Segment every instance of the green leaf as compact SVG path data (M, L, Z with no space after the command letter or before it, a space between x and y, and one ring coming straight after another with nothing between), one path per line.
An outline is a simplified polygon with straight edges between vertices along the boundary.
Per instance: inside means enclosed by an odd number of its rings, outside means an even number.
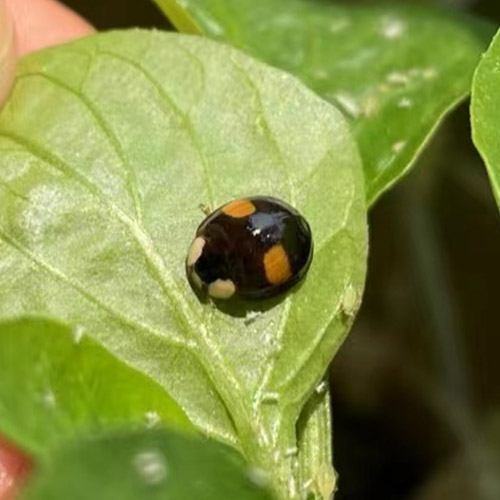
M268 471L282 499L309 492L316 470L301 484L296 479L297 462L303 463L295 423L349 329L360 301L364 281L367 240L363 180L357 149L342 115L289 75L269 67L229 47L203 38L156 32L133 31L102 34L34 55L22 62L12 97L0 116L0 317L37 313L57 317L88 334L125 363L156 381L176 400L200 431L237 446L251 463ZM304 284L279 303L261 305L248 317L228 315L209 304L200 304L186 281L184 262L187 249L202 218L200 203L215 207L235 197L258 194L278 196L296 206L310 222L316 247L312 265ZM308 431L316 441L306 448L327 457L330 440Z
M226 41L271 64L295 74L320 95L343 110L352 120L355 135L363 158L368 204L373 204L379 196L408 171L444 116L469 93L473 71L492 33L490 26L451 12L405 5L375 6L337 6L323 0L185 0L155 0L167 15L176 12L172 20L181 31L190 17L207 36ZM185 8L184 18L179 15L179 4Z
M22 497L25 500L88 500L98 498L109 500L183 500L187 499L208 500L233 499L244 500L271 500L271 494L261 485L259 472L246 467L234 451L216 442L190 438L162 430L158 431L129 432L71 443L52 455L49 461L40 469Z
M0 380L0 428L3 435L7 435L31 453L42 455L63 439L72 437L83 432L92 432L131 423L138 427L163 423L185 430L193 428L175 401L168 397L165 391L149 378L125 365L87 336L80 337L81 332L51 321L40 319L21 319L14 321L0 323L0 365L2 369Z
M500 118L498 111L500 104L500 31L493 40L477 69L473 82L471 108L471 119L474 142L486 165L497 203L500 207L500 144L499 140Z

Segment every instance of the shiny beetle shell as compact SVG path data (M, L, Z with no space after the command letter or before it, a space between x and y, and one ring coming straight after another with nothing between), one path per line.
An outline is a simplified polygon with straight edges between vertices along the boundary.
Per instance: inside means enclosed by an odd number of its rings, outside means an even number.
M288 290L303 278L310 266L313 254L313 245L311 232L308 222L292 207L279 199L268 197L252 197L231 201L214 211L199 226L189 249L186 264L188 278L193 288L203 295L207 294L214 299L227 299L235 297L245 300L258 300L270 298Z

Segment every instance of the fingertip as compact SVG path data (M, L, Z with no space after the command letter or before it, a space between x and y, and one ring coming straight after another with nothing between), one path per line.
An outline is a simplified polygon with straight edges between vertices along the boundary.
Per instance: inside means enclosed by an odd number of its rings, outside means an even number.
M13 81L15 72L16 52L15 40L13 23L4 3L3 0L0 0L0 108L7 96Z
M14 79L16 62L17 57L43 48L61 43L90 34L95 30L89 23L68 8L54 0L0 0L0 108L6 99Z
M73 11L54 0L5 0L7 7L14 21L16 29L18 52L21 55L87 35L93 32L94 28L87 22Z
M13 500L17 493L29 474L32 468L32 462L26 455L6 441L0 435L0 500Z

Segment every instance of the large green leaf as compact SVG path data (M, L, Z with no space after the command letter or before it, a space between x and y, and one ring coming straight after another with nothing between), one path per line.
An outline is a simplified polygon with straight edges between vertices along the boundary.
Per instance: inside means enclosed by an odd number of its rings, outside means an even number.
M241 500L272 500L269 492L261 486L259 473L246 467L234 451L216 442L186 437L163 431L130 432L86 440L80 440L66 446L51 456L49 461L40 469L22 497L26 500L91 500L95 499L118 500L185 500L189 499L204 500L236 499Z
M487 168L497 203L500 205L500 116L498 111L500 107L500 31L494 39L489 49L478 66L474 80L472 92L471 117L474 143L482 156Z
M469 93L472 74L491 34L491 28L470 18L449 12L404 5L376 6L338 6L323 0L155 0L179 28L193 30L193 22L197 23L201 32L219 40L225 40L259 58L298 76L321 96L343 109L351 119L364 162L367 196L369 205L407 171L445 114Z
M30 452L41 455L63 439L72 437L83 432L90 433L127 424L142 427L164 423L185 430L191 429L189 422L180 408L158 384L122 363L78 329L73 330L57 323L39 319L23 319L15 321L0 323L0 364L2 372L0 379L0 430Z
M58 317L92 336L121 360L150 377L167 390L201 431L240 448L251 463L267 470L282 498L293 498L323 483L330 443L325 405L318 417L303 419L307 432L295 429L303 408L348 331L360 301L365 272L366 233L363 179L357 149L341 114L287 74L272 69L227 46L192 36L135 31L103 34L31 56L22 63L12 97L0 116L0 317L36 312ZM311 223L316 251L305 284L281 302L245 317L226 314L209 304L200 304L187 283L184 270L185 253L203 215L199 203L215 206L235 197L258 194L278 196L296 206ZM297 444L297 433L306 437Z

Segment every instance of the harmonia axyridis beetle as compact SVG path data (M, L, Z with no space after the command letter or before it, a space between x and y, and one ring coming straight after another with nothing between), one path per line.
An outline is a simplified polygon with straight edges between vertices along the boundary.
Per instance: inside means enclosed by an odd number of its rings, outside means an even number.
M208 216L197 229L196 235L190 247L186 261L186 268L189 281L196 290L215 299L226 299L236 297L246 300L256 300L269 298L289 289L304 277L311 263L313 252L313 245L311 231L308 223L296 210L283 201L270 197L253 197L231 201L219 208Z

